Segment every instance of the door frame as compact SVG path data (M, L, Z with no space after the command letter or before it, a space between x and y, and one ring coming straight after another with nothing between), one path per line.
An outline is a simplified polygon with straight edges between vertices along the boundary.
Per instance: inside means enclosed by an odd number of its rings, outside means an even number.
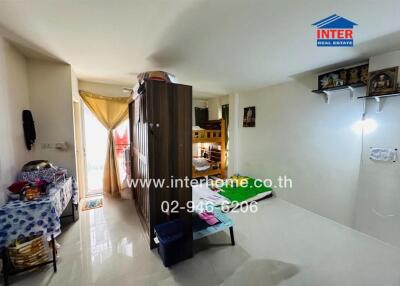
M83 199L85 197L87 184L86 168L85 151L85 146L84 141L85 139L84 134L83 115L82 102L79 98L79 100L73 100L73 115L74 133L75 157L77 174L77 179L79 190L79 199Z

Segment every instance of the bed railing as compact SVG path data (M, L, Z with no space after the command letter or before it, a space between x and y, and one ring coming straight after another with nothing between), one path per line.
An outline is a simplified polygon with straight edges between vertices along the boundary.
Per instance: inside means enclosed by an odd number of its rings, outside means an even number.
M220 139L221 137L221 130L193 130L192 133L192 138L195 139Z

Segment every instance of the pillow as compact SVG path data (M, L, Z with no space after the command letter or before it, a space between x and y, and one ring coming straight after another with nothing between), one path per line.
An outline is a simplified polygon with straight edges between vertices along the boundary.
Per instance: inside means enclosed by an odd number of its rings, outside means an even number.
M13 183L12 185L8 187L8 190L14 194L19 194L22 189L27 185L28 185L28 182L23 180L22 181L18 181Z
M210 167L210 165L206 158L193 158L193 165L195 169L195 170L200 171L204 171L209 169Z

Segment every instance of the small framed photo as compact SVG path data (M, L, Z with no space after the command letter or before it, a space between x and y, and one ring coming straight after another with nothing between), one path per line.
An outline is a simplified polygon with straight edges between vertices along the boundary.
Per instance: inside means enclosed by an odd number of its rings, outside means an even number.
M244 108L243 126L244 127L255 127L256 117L256 107L254 106L250 107L248 107Z
M371 72L369 73L368 88L368 93L367 91L368 96L376 96L388 94L394 92L396 92L397 88L398 67L394 67Z

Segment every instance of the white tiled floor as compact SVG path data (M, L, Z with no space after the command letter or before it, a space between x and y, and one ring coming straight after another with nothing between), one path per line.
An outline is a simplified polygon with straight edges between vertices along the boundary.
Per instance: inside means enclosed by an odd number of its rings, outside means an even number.
M75 286L84 285L203 285L250 285L341 286L378 286L400 286L400 250L384 243L278 199L260 202L258 213L232 214L235 224L236 246L229 246L229 236L225 233L218 234L201 242L197 247L201 249L194 258L181 263L169 269L163 267L157 253L149 250L132 201L107 199L103 208L80 213L80 220L67 229L58 240L62 246L60 251L59 270L57 274L53 274L51 267L18 277L12 278L11 285L71 285Z

